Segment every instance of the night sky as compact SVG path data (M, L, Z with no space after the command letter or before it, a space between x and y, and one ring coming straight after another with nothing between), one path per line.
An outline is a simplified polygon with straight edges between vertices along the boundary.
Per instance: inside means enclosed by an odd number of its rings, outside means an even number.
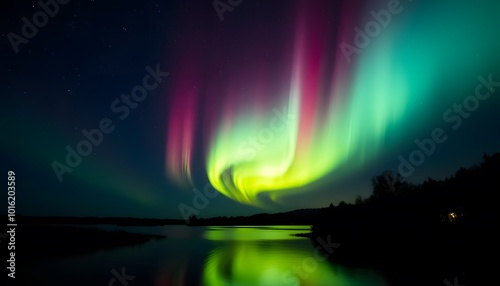
M179 206L183 204L197 210L198 217L246 215L325 206L372 194L370 179L386 170L404 173L406 181L418 183L429 177L440 179L453 174L460 166L467 167L479 162L483 153L500 152L500 44L500 2L492 0L465 1L343 1L260 1L256 0L210 1L159 1L44 0L46 13L37 0L1 4L1 15L0 126L2 131L0 163L2 173L16 172L16 208L19 213L29 215L114 216L182 218ZM213 197L193 202L194 188L206 191Z

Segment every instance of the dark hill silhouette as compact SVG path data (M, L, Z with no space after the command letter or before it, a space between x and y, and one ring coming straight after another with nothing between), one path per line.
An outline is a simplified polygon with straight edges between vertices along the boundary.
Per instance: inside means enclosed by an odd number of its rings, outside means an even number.
M190 226L227 226L244 225L248 226L269 225L310 225L315 223L321 212L321 209L300 209L287 212L276 213L272 214L264 213L248 216L226 217L198 218L196 216L192 216L187 223Z
M109 224L121 226L146 226L169 225L180 225L185 224L185 220L175 219L164 219L144 218L122 217L94 217L90 216L86 217L54 216L28 216L18 215L16 219L21 224L57 224L80 225L88 225Z
M162 239L166 236L134 233L123 231L106 231L95 228L85 227L78 227L55 225L24 225L17 228L18 245L22 245L18 250L18 254L22 259L23 262L45 261L67 257L93 253L99 251L128 246L144 244L152 239Z

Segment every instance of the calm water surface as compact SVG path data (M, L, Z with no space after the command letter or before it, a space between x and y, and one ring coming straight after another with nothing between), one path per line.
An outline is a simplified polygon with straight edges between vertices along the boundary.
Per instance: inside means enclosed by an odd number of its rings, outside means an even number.
M34 266L32 270L33 280L39 281L41 285L117 285L138 285L171 285L246 286L311 285L378 286L387 285L381 276L373 270L348 268L321 260L322 256L315 255L315 249L310 239L291 236L289 234L309 232L309 226L219 227L197 227L175 226L137 227L98 226L108 230L122 230L141 233L167 235L166 239L154 240L142 245L114 249L48 262ZM113 275L112 270L120 273L124 270L129 279L122 282Z

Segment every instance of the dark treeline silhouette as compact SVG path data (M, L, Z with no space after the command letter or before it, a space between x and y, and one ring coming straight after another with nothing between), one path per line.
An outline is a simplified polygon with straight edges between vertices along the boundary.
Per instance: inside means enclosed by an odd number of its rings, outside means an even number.
M386 172L372 179L373 193L369 198L356 198L355 204L342 203L322 210L317 222L313 224L310 236L313 242L317 244L316 238L328 239L342 245L333 254L328 257L331 261L354 266L365 266L386 272L391 279L390 285L448 285L442 281L448 280L452 286L456 276L461 285L487 285L492 282L491 277L495 272L489 268L489 258L499 241L496 232L498 228L497 202L495 194L500 190L500 152L492 156L484 155L481 163L470 168L460 168L453 176L440 180L428 179L420 184L412 184L405 182L401 176Z

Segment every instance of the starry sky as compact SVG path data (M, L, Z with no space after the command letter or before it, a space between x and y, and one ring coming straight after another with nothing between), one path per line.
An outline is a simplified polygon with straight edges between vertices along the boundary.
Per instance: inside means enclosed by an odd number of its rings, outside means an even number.
M351 1L301 0L163 1L41 0L1 4L0 121L2 136L0 143L1 172L16 171L17 212L29 215L120 216L167 218L184 218L179 208L194 210L199 217L246 215L325 206L371 194L370 178L387 170L404 173L405 180L417 183L429 177L440 179L450 175L461 166L468 167L480 161L482 154L500 152L500 40L498 15L500 3L492 0L432 2L404 0Z

